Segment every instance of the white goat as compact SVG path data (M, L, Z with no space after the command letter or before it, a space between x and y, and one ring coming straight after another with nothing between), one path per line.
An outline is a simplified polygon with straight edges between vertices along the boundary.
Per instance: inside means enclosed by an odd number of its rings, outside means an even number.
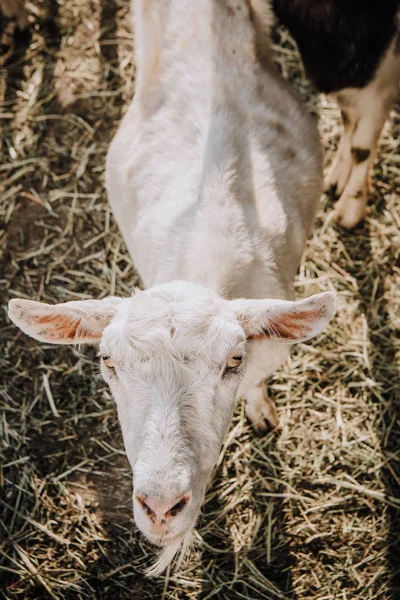
M135 521L147 538L165 548L152 573L160 573L190 537L204 499L206 485L219 454L238 395L247 399L247 413L257 430L264 431L266 418L276 425L275 409L265 393L264 380L287 359L290 343L307 340L319 333L334 314L334 296L329 292L293 303L293 282L305 243L311 229L322 185L319 141L314 124L271 64L268 37L270 18L265 2L237 0L135 0L134 6L137 76L135 97L112 143L108 156L106 176L110 204L147 290L135 292L131 299L110 298L51 305L17 299L10 301L9 317L24 331L41 341L67 344L100 343L101 371L115 398L126 449L133 471L134 493L133 497Z

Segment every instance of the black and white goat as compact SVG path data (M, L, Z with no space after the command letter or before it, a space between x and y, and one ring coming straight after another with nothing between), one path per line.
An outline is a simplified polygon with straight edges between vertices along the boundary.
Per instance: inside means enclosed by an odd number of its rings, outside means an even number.
M320 92L334 94L340 107L343 124L343 131L337 155L325 182L326 190L334 188L339 198L334 211L335 220L348 229L358 224L366 214L371 172L381 131L397 96L400 77L400 0L272 0L275 12L279 20L288 28L298 45L307 73Z

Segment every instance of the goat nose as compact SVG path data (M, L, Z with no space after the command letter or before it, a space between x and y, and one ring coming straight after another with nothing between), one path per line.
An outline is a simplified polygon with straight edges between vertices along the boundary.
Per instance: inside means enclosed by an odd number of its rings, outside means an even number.
M135 496L137 501L149 517L155 517L162 519L172 518L176 516L190 503L192 495L190 491L189 491L184 494L180 494L168 499L153 498L150 496L139 494Z

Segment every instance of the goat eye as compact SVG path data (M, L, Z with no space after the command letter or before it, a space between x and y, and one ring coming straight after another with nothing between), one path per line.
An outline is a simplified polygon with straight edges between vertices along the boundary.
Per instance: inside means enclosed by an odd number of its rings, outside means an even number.
M228 370L232 370L237 369L240 365L242 361L242 356L240 355L234 355L236 356L232 356L228 359L226 369Z
M103 364L107 367L111 369L114 369L114 363L110 356L108 355L104 355L100 358L102 358Z

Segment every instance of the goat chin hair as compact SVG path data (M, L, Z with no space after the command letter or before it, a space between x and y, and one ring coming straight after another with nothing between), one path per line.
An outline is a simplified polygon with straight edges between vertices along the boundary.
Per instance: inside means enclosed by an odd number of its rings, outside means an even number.
M184 535L183 540L179 540L162 548L158 557L153 565L146 569L145 574L148 577L154 577L162 574L172 562L179 551L179 555L174 564L174 571L177 571L180 567L185 557L189 552L194 540L193 532L189 532Z

